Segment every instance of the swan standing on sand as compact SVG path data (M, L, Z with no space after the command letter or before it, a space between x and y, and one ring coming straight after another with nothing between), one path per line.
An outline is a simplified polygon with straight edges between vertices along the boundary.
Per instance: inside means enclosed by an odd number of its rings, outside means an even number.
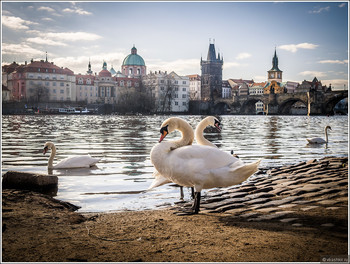
M190 187L194 187L195 193L195 200L190 214L195 214L199 213L201 193L202 189L208 189L218 187L226 187L238 184L244 181L250 176L258 170L260 160L249 164L245 164L240 160L218 149L209 146L193 145L187 146L189 138L187 134L192 130L191 126L184 120L180 118L169 118L163 122L160 129L161 137L158 144L153 147L151 151L151 162L160 174L159 177L154 180L149 189L159 186L159 182L164 178L181 186ZM175 141L162 142L163 139L174 130L179 130L182 134L182 139Z
M309 144L322 144L326 143L327 145L328 141L328 136L327 129L332 130L330 126L326 126L325 129L325 141L323 138L317 137L312 138L308 139L307 140Z
M51 154L48 163L48 168L51 169L59 169L80 168L88 168L93 166L101 159L97 158L93 158L89 155L85 155L70 157L63 160L54 166L53 165L53 161L56 154L56 149L55 145L51 142L46 142L44 146L43 154L47 154L45 153L49 150L51 150Z
M196 142L200 145L204 145L211 146L216 148L218 147L206 139L203 135L203 132L206 127L211 126L217 128L217 129L220 133L221 130L220 125L221 125L220 121L216 118L212 116L209 116L205 118L199 123L198 124L195 130L195 134ZM184 197L183 188L184 187L180 186L180 198L182 201ZM194 198L194 188L192 187L191 186L192 198Z

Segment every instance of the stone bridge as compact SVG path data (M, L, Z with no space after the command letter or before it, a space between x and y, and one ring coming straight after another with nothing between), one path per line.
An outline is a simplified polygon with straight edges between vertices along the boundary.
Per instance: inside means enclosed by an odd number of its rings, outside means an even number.
M308 92L296 93L270 94L239 96L234 96L233 99L225 99L219 98L214 101L212 112L216 114L256 114L256 109L255 104L260 101L264 103L264 111L266 115L283 114L290 114L292 106L297 102L301 102L307 106L307 111L308 115L323 115L334 114L333 110L336 104L341 100L348 97L348 90L343 91L321 92L312 91Z

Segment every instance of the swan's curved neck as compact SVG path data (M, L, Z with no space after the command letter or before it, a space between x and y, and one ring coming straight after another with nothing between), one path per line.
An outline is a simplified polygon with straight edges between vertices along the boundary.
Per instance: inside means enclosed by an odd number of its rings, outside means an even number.
M175 129L180 131L182 135L182 136L180 139L172 141L174 148L177 148L188 145L191 145L194 139L194 133L192 127L186 122L182 120L179 120Z
M201 145L216 146L209 141L203 136L203 132L205 128L209 125L208 121L205 119L203 119L197 126L195 132L195 137L198 144Z
M326 143L328 143L328 135L327 128L325 128L325 135Z
M48 168L53 168L53 161L56 154L56 147L53 145L51 148L51 152L50 157L48 163Z

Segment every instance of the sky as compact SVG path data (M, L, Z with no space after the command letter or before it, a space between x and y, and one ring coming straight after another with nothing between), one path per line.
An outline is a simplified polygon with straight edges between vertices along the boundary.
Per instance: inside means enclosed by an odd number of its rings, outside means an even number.
M272 68L272 59L276 48L280 68L283 72L283 81L293 81L301 83L304 79L310 81L316 76L325 86L330 84L336 89L348 89L348 69L349 47L348 41L349 11L348 1L288 2L238 2L234 1L188 2L183 1L169 2L78 2L25 1L19 2L1 1L2 13L2 66L15 61L20 64L26 61L45 59L46 51L49 61L60 67L67 67L76 73L86 73L90 59L93 72L101 71L104 60L109 68L113 67L116 71L120 70L124 58L131 53L131 48L135 45L138 53L145 61L148 71L174 71L180 75L201 74L200 59L206 60L210 42L215 44L216 51L223 57L223 79L246 79L261 82L267 80L267 71Z

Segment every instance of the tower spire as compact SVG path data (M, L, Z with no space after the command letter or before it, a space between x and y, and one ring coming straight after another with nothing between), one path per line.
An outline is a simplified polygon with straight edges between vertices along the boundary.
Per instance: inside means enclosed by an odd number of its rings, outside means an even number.
M46 53L46 62L48 62L47 54L47 50Z

